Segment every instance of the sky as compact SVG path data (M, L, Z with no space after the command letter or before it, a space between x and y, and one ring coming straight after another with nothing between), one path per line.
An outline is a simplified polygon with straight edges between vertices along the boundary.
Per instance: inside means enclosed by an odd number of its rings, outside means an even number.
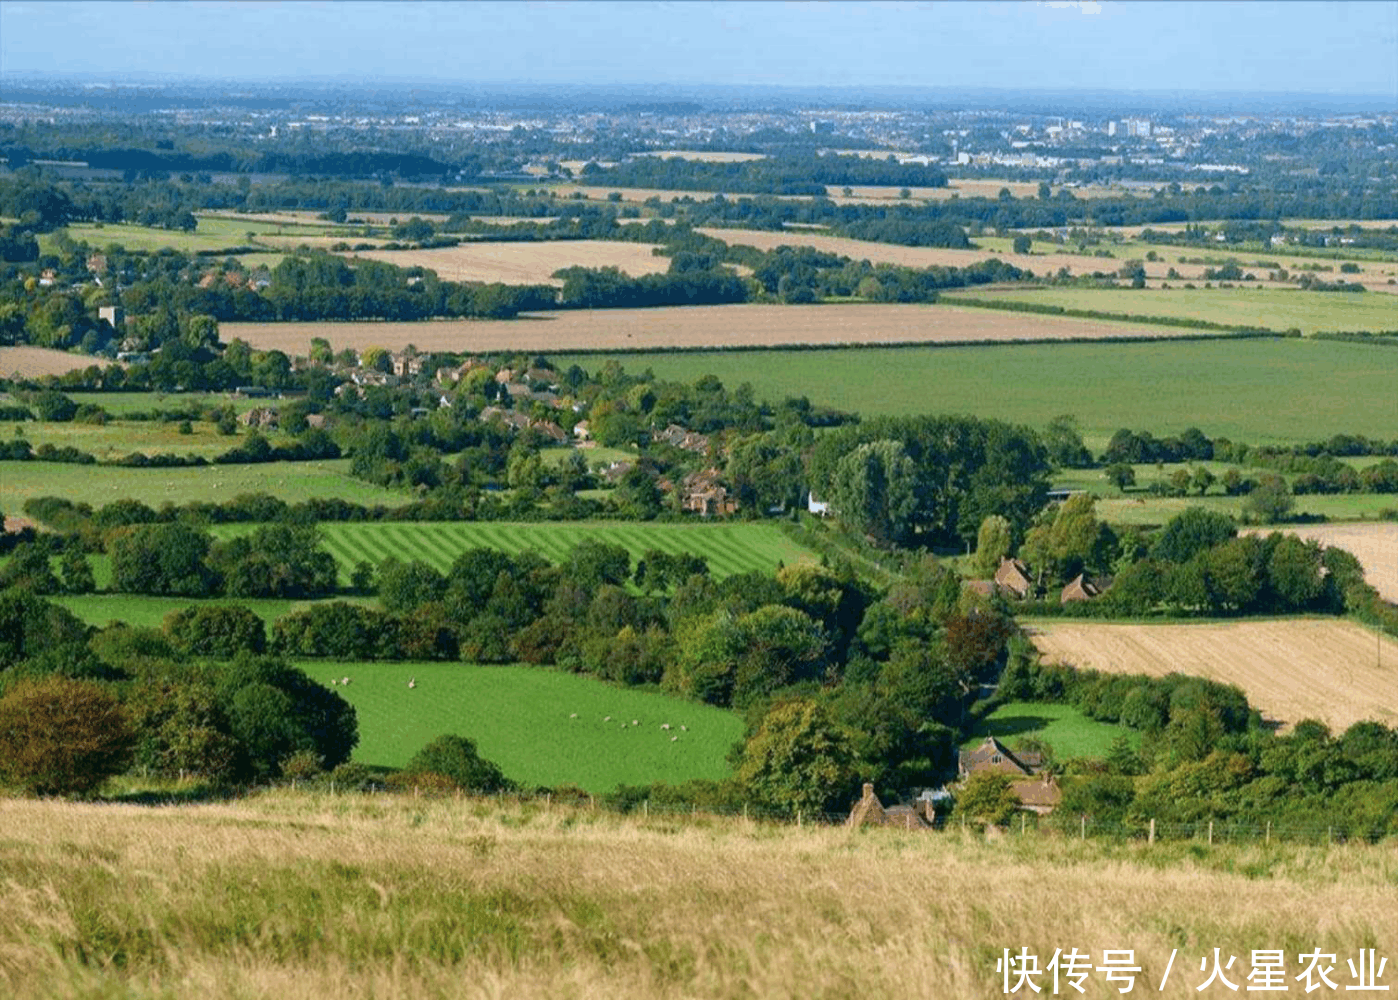
M1353 94L1398 97L1398 0L1347 2L1044 0L993 2L826 2L602 0L434 2L362 0L222 0L79 2L0 0L0 72L111 76L142 74L257 81L315 79L470 82L474 83L864 86Z

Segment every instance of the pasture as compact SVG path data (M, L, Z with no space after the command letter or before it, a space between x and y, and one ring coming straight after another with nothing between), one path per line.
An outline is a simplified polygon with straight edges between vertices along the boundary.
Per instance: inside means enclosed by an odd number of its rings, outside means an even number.
M399 506L410 501L409 494L390 491L349 476L349 459L306 462L167 468L136 468L39 462L0 462L0 509L19 510L25 500L37 496L56 496L100 506L117 499L138 498L156 507L166 502L179 504L194 500L220 502L244 493L268 493L291 503L310 498L333 497L368 505Z
M577 807L494 800L329 794L281 789L230 802L170 807L19 799L0 802L0 868L7 872L7 902L0 915L4 983L14 1000L197 995L206 1000L364 996L632 1000L896 997L917 993L982 1000L1005 995L995 960L1020 949L1045 964L1058 948L1080 947L1095 961L1108 949L1131 949L1141 984L1164 1000L1199 997L1201 955L1241 956L1227 978L1241 984L1253 949L1285 949L1287 983L1302 973L1304 949L1339 955L1330 979L1338 988L1355 982L1344 962L1363 947L1390 959L1379 984L1392 983L1397 940L1391 846L1116 842L1033 835L993 837L750 823L740 819L621 816ZM1089 971L1087 996L1117 996L1122 983Z
M1111 524L1126 525L1159 526L1189 507L1197 506L1226 514L1237 519L1242 519L1245 498L1214 493L1201 497L1164 497L1134 492L1122 497L1109 485L1099 489L1104 495L1097 505L1097 515ZM1334 521L1358 521L1377 518L1385 511L1398 508L1398 496L1360 493L1327 495L1317 494L1294 496L1293 515L1321 517ZM1261 528L1265 531L1284 530L1286 526Z
M815 554L789 539L774 523L678 524L591 521L538 523L484 522L447 522L324 523L320 527L326 550L334 555L341 568L344 581L359 561L377 564L392 556L404 561L420 560L445 572L459 554L472 548L489 547L512 553L533 550L552 563L560 563L577 544L589 539L626 548L635 563L647 550L696 554L708 559L711 574L717 578L750 571L771 574L778 565L817 559ZM222 538L252 529L245 525L225 525L213 529Z
M1331 546L1347 550L1358 559L1364 568L1366 581L1377 590L1385 600L1398 604L1398 522L1358 524L1330 524L1284 527L1269 530L1279 530L1306 540L1314 540L1327 547ZM1389 497L1390 504L1396 499Z
M1075 414L1084 435L1101 444L1123 426L1163 436L1197 426L1208 435L1256 444L1309 442L1340 433L1357 433L1381 439L1392 438L1398 415L1393 386L1398 375L1398 351L1361 344L1297 340L1258 339L1173 342L917 347L893 349L621 354L604 359L565 354L552 359L564 369L576 362L590 371L613 359L632 372L652 368L659 378L689 382L711 373L731 388L748 381L759 400L806 396L814 403L865 414L964 413L1042 428L1058 414Z
M316 222L281 216L262 217L201 215L196 217L196 228L191 232L147 227L124 223L76 223L68 226L67 231L73 240L86 242L96 249L118 244L130 252L154 252L167 247L181 252L216 251L255 244L268 235L285 236L299 233L319 235L335 232Z
M1101 758L1106 756L1115 740L1124 735L1135 745L1139 743L1139 734L1123 726L1092 720L1072 705L1022 702L1009 702L997 706L994 711L978 720L961 746L962 751L974 749L988 736L993 736L1012 749L1017 739L1031 736L1045 741L1052 749L1055 760L1060 762L1077 757Z
M36 379L45 376L58 376L74 370L82 370L94 365L103 367L114 362L89 355L31 346L0 346L0 378Z
M1358 721L1373 720L1391 727L1398 723L1398 642L1343 619L1292 619L1219 623L1159 624L1110 624L1039 620L1027 626L1034 644L1046 661L1109 673L1147 674L1154 677L1178 672L1238 686L1267 719L1287 727L1306 719L1320 719L1337 733Z
M474 665L458 663L352 663L303 661L297 665L322 683L349 675L352 684L334 689L357 709L360 741L353 758L366 764L401 767L428 742L440 735L457 734L475 739L482 755L500 765L506 776L526 787L572 784L594 793L608 792L620 784L679 783L695 778L722 779L731 773L724 755L743 735L743 722L737 714L661 693L614 686L592 678L539 667Z
M810 307L758 304L564 311L527 314L516 320L455 320L410 322L272 323L224 323L219 327L223 339L241 338L260 350L279 349L291 355L306 355L312 337L326 337L335 349L381 346L393 349L412 343L422 351L488 352L517 350L538 352L724 349L811 345L826 346L1088 340L1125 337L1174 338L1198 334L1191 330L1134 323L1008 313L943 305L852 303Z
M1196 320L1241 327L1265 327L1279 332L1294 328L1308 334L1320 331L1381 331L1398 329L1398 297L1382 294L1303 291L1297 288L1238 285L1231 288L1107 289L1044 287L1004 287L955 290L945 294L947 303L969 300L1013 301L1078 310Z
M166 597L141 595L96 593L84 595L58 595L48 599L67 608L87 624L99 627L118 621L134 627L159 628L170 613L192 607L237 605L252 610L269 626L277 619L310 606L314 602L283 599L219 598L200 600L184 597ZM105 572L106 579L98 566L93 566L100 587L110 578L110 571ZM353 603L371 603L368 599L337 596L337 600L347 600Z
M560 287L564 282L551 276L556 270L573 266L595 268L616 267L632 277L666 273L670 258L652 254L653 245L599 240L571 241L469 242L454 247L420 250L399 250L361 251L351 257L385 262L401 267L421 267L435 271L442 280L514 284L549 284Z
M116 419L100 425L74 422L27 422L22 425L23 436L35 447L48 443L56 447L71 446L94 455L100 462L134 453L154 454L169 453L184 455L196 454L211 458L241 444L241 436L226 436L219 434L215 425L204 421L190 421L190 434L179 433L179 423L170 421L133 421ZM291 438L274 430L263 430L263 435L274 445Z

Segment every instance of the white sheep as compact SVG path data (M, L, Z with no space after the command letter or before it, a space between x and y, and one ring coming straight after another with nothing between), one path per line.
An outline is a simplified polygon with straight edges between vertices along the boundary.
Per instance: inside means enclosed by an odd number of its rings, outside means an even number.
M678 740L678 736L672 736L671 738L671 742L675 742Z
M687 726L682 724L680 728L682 732L687 732Z
M639 726L639 721L633 719L631 725L634 726Z
M570 719L577 719L579 714L575 712L570 714Z
M666 723L660 726L661 729L668 732L671 728L670 724Z
M605 717L604 718L603 722L608 722L612 721L612 717L609 715Z
M415 689L416 684L415 682L415 678L411 678L407 684L408 689Z
M347 685L350 683L350 679L347 675L341 679L341 685Z

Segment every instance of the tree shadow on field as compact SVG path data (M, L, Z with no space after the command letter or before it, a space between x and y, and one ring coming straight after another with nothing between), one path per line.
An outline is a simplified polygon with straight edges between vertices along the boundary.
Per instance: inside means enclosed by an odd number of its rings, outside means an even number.
M974 728L971 734L978 740L990 735L1002 739L1045 729L1053 720L1046 717L1034 715L1012 715L998 717L992 720L981 720Z

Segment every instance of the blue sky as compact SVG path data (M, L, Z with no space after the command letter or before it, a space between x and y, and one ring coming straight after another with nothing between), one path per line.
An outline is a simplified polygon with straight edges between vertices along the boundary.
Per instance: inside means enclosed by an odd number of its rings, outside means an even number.
M965 87L1346 93L1398 96L1398 0L1299 2L1139 2L1056 0L1037 2L668 2L584 0L455 3L241 0L237 2L53 2L49 0L0 0L0 69L7 73L150 74L259 80L321 78L428 80L495 83L706 84Z

